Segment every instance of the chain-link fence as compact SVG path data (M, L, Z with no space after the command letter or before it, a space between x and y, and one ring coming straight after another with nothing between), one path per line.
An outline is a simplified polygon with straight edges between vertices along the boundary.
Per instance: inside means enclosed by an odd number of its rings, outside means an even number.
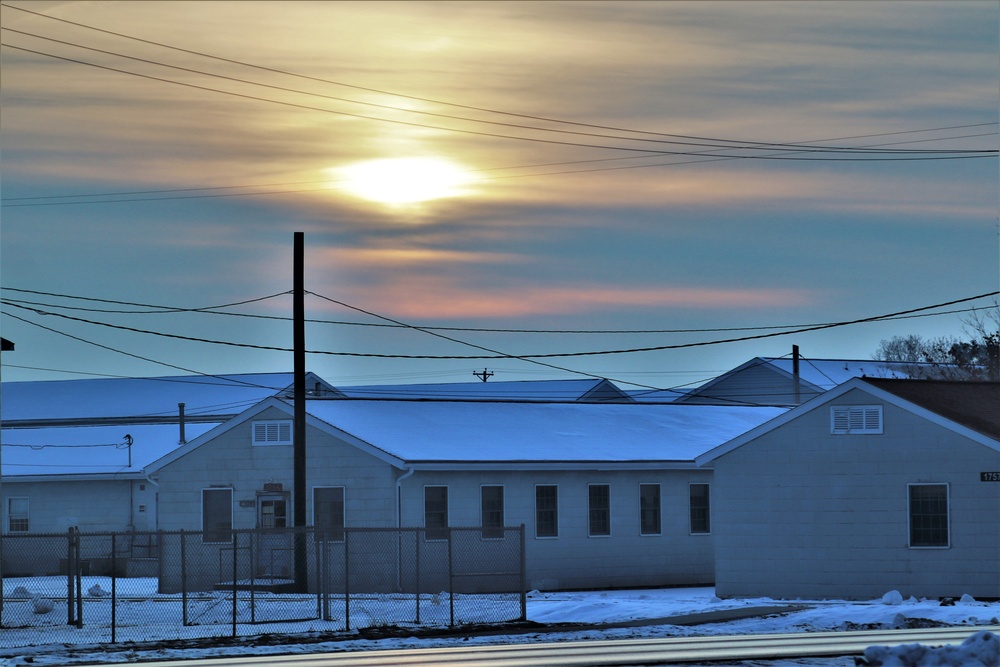
M313 528L240 530L222 534L209 532L83 533L71 528L66 534L0 535L0 648L55 643L76 644L184 639L318 631L342 632L369 627L402 626L450 626L526 620L524 526L504 529L452 528L428 536L422 528L348 528L320 531Z

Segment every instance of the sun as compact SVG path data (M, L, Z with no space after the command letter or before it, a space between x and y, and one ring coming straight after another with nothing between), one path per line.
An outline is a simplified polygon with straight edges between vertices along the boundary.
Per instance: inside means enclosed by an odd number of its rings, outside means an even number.
M355 163L341 168L333 169L337 179L332 185L363 199L389 205L413 204L443 198L460 196L467 193L464 187L472 180L468 172L455 163L445 159L428 157L408 157L378 159Z

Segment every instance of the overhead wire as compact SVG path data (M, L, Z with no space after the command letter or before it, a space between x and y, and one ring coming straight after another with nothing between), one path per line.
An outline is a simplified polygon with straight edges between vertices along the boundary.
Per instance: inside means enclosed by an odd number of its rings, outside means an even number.
M748 142L742 145L694 144L714 146L709 154L722 150L768 150L772 153L760 155L731 155L723 156L735 159L764 159L768 160L791 159L826 160L863 160L956 159L968 157L986 157L998 152L993 150L967 149L922 150L876 149L850 147L808 146L776 143ZM581 143L503 134L451 127L444 127L402 120L351 113L219 89L126 70L10 44L2 43L9 48L96 68L190 88L281 105L369 120L373 120L431 129L498 138L591 148L672 155L704 155L706 151L694 152ZM3 27L7 31L107 54L218 78L301 94L383 107L388 106L350 100L230 77L103 50ZM530 126L478 119L470 119L416 110L406 111L470 122L607 139L690 145L676 140L645 139ZM787 152L868 154L862 158L796 158L781 154ZM897 155L894 157L875 157L873 155ZM919 158L908 155L915 152L919 154Z
M822 146L773 142L738 142L731 145L711 139L689 140L640 138L543 127L482 119L476 119L416 109L406 109L395 106L368 101L350 99L275 85L176 65L84 45L11 28L1 28L9 32L103 54L208 77L329 100L464 122L480 123L503 127L616 140L651 142L650 143L703 147L709 147L715 150L756 150L822 153L830 152L871 153L877 154L898 152L909 153L976 153L980 150L942 150L938 151L883 149L872 150L868 147L852 147ZM431 129L453 129L434 126L426 126ZM385 118L362 117L375 120L391 120ZM679 153L687 156L691 153Z
M758 334L716 340L620 349L574 352L509 354L442 334L417 325L407 324L314 292L306 292L326 301L445 340L492 353L488 355L448 355L369 353L323 350L307 350L308 354L376 358L409 359L441 359L464 360L501 359L537 360L542 359L608 355L680 349L769 338L883 320L887 318L916 313L998 295L1000 290L978 295L882 315L798 328L793 330ZM4 305L45 315L120 330L196 342L282 352L291 352L292 348L208 339L203 337L181 335L107 323L16 304L4 299L0 299ZM552 366L560 371L567 369ZM9 316L17 317L10 313L3 312Z
M289 291L215 306L193 307L182 307L89 297L0 286L0 290L60 298L131 306L148 310L103 309L6 298L11 305L36 306L66 310L112 314L124 314L137 315L197 313L291 322L292 316L272 315L219 311L218 309L262 301L293 294ZM836 324L829 322L755 326L671 329L571 329L507 328L419 325L422 330L482 333L580 335L637 335L662 334L717 333L735 331L765 331L779 329L795 329ZM388 322L363 322L306 318L305 323L382 328L409 329L411 325ZM973 307L930 313L903 315L883 319L912 319L980 311L984 307Z
M631 129L486 108L371 88L274 68L179 47L48 15L4 3L3 6L51 20L126 39L213 60L311 81L411 100L505 116L572 126L623 132L691 141L708 141L716 143L735 144L740 147L752 146L764 149L773 149L777 147L815 148L809 145L817 142L790 143L786 142L764 142L724 139L691 135ZM398 111L459 119L464 121L503 124L488 120L450 116L414 109L341 98L331 98L353 103L392 109ZM102 50L74 43L15 30L7 28L12 31L38 38L96 51ZM109 54L179 69L186 69L156 61L137 58L129 55L103 51ZM187 70L192 72L270 87L275 86L242 80L218 74ZM302 91L277 87L281 89L306 94L315 94ZM531 128L549 131L558 131L551 128ZM875 135L858 135L850 138L862 138ZM844 150L854 150L854 147L843 147ZM979 125L966 125L957 127L974 127ZM895 133L904 134L911 131L900 131ZM824 147L830 150L837 147Z

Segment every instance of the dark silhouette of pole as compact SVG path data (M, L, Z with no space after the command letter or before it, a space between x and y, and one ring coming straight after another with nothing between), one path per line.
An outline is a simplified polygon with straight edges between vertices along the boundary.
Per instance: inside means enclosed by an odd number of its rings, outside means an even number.
M293 525L295 530L294 541L294 573L296 590L301 593L307 592L308 584L306 537L304 530L306 525L306 405L305 319L304 308L304 233L294 232L293 267L293 345L294 379L293 389L294 401L293 442Z

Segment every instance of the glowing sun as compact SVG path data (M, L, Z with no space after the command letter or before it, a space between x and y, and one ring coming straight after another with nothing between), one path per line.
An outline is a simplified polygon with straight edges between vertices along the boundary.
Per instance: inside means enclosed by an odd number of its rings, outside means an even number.
M468 172L452 162L439 158L415 157L378 159L357 163L335 170L339 180L333 185L358 197L385 204L409 204L466 194L463 188L471 179Z

